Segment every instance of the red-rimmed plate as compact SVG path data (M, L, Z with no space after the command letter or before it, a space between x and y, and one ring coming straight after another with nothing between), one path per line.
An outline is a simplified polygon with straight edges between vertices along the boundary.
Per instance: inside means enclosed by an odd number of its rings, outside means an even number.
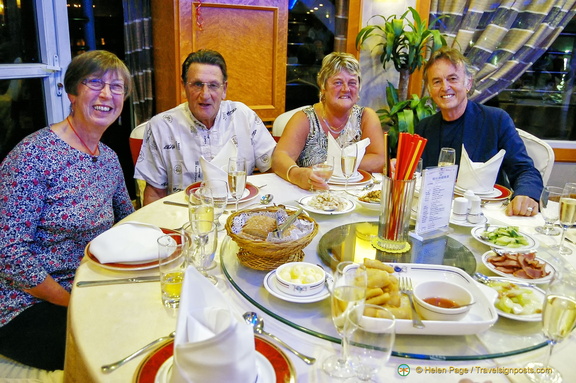
M488 194L484 195L478 194L481 200L486 201L500 201L508 199L511 196L512 192L511 190L501 185L495 184L492 192ZM458 196L463 196L465 191L465 190L455 187L454 194Z
M91 261L95 263L104 268L112 270L129 271L144 270L153 268L158 267L158 261L156 260L145 262L138 262L116 263L101 263L95 255L90 252L90 243L88 243L85 249L85 256ZM162 232L166 234L173 233L177 233L177 231L170 229L161 228Z
M239 203L246 202L252 200L258 196L259 192L259 188L251 183L246 183L246 188L242 198L240 199ZM201 186L201 182L197 182L188 186L185 190L186 195L188 195L191 188L192 189ZM227 204L235 204L234 198L230 197Z
M372 179L372 175L370 173L360 169L358 169L358 171L362 177L358 180L353 182L349 182L348 184L349 186L354 185L362 185L367 183ZM335 179L331 178L328 182L329 184L338 185L345 185L345 180L344 178L340 179L341 178Z
M283 352L279 348L260 336L255 336L255 345L256 351L266 358L273 368L275 376L275 381L273 382L258 380L258 383L292 383L296 382L295 372L291 362ZM160 370L166 367L165 364L173 355L174 349L173 339L151 353L146 359L144 359L138 368L135 377L135 383L167 383L169 380L162 380L159 375ZM169 373L165 374L169 377Z

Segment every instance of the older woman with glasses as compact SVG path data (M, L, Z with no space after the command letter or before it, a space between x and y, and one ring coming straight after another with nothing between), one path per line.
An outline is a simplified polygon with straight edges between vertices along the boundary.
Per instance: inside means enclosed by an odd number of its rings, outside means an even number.
M88 242L133 211L120 164L114 151L99 141L103 133L119 116L131 88L131 79L127 66L113 54L105 51L90 51L74 58L67 69L64 83L71 105L70 115L64 120L29 135L10 152L0 166L0 327L0 354L27 365L48 370L63 369L66 332L67 308L74 276Z
M378 117L371 108L357 106L361 84L360 66L355 57L347 53L333 52L324 58L317 79L320 90L320 102L298 112L290 119L279 141L273 156L273 170L280 176L304 189L328 189L326 182L320 177L314 174L311 169L312 165L326 161L327 157L328 135L332 135L341 148L365 138L370 138L370 142L358 168L371 172L382 172L384 161L384 144L383 133Z
M168 195L183 190L192 183L203 180L204 176L200 164L200 157L209 162L227 163L227 157L239 157L245 159L250 172L256 167L263 172L271 167L271 156L276 144L274 140L259 117L243 103L225 100L227 89L227 65L221 54L212 50L201 50L189 54L182 66L182 83L188 101L154 117L148 122L144 135L144 140L135 170L135 178L146 181L146 187L144 191L144 205Z

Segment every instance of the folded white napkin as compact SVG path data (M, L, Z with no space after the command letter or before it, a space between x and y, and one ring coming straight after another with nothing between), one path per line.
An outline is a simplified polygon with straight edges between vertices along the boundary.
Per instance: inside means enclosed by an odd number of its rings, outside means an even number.
M498 173L506 151L502 149L494 156L491 159L484 163L471 161L463 144L462 148L462 152L456 186L466 190L471 190L477 193L487 193L493 191L494 185L496 181Z
M202 170L203 176L203 180L220 180L227 181L227 169L226 171L227 164L222 168L208 161L202 156L200 158L200 165Z
M113 263L140 262L156 260L158 256L158 248L157 239L164 234L161 229L153 225L136 222L127 222L115 226L96 237L90 243L90 252L102 263Z
M244 322L240 316L231 310L222 294L208 279L203 276L193 267L189 267L185 273L178 317L174 347L174 362L170 383L192 382L196 383L211 382L254 383L257 376L255 343L252 327Z
M327 157L329 161L332 157L334 161L334 166L333 177L343 178L341 166L341 157L342 149L335 139L332 135L328 134L328 140ZM345 148L346 150L350 150L355 144L358 148L358 153L355 171L357 170L360 163L365 153L366 148L370 143L370 138L365 138L365 139L350 145Z

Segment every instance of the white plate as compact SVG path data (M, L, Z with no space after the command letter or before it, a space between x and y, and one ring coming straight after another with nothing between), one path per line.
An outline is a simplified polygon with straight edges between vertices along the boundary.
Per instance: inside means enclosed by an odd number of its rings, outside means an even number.
M298 202L303 208L309 212L318 214L327 215L334 215L345 214L350 212L354 210L355 206L354 202L342 196L337 196L344 201L346 205L343 210L337 211L328 211L317 209L308 205L309 201L315 196L311 196L303 197Z
M353 182L357 182L361 180L362 180L363 176L360 172L356 171L349 179L348 181L349 183ZM340 183L345 184L346 180L346 177L333 176L329 179L329 183Z
M492 189L494 190L487 192L474 192L476 196L487 198L494 198L499 197L502 193L499 189L495 188ZM463 195L466 191L466 189L461 188L457 186L455 186L455 191L457 194L461 194Z
M544 302L546 294L542 289L538 288L533 285L529 283L516 281L509 278L491 277L489 279L493 281L497 281L508 282L513 283L526 289L530 289L537 297L541 299L542 305ZM504 312L495 307L497 312L500 316L515 320L529 322L534 322L541 321L542 317L542 314L518 315ZM492 288L489 284L488 287Z
M467 273L456 267L440 265L410 264L392 263L397 276L410 276L414 286L423 281L436 280L450 282L464 287L473 295L475 303L465 317L458 321L438 321L422 320L426 327L422 329L414 328L411 320L396 319L396 334L453 335L465 335L476 334L485 330L492 326L498 318L493 302L496 297L495 291L473 280Z
M263 281L264 286L267 291L272 295L278 298L289 302L300 303L311 303L320 301L329 297L330 293L326 285L325 285L323 290L313 295L309 296L296 296L287 294L280 290L277 286L276 274L276 270L273 270L266 275Z
M358 199L355 201L363 207L370 210L374 210L378 211L381 210L381 203L379 202L375 203L362 201L359 199Z
M471 223L466 220L462 221L454 220L451 215L449 222L452 224L459 226L466 227L474 227L479 225L483 225L487 222L487 218L482 214L481 219L481 221L477 223Z
M481 234L485 231L485 227L483 226L476 226L471 230L471 234L476 240L493 248L506 249L512 251L525 250L535 248L537 248L539 244L537 240L531 236L526 233L519 230L518 233L525 237L529 245L518 247L508 247L500 245L497 245L489 241L484 240L480 238ZM502 227L508 227L506 226L502 226L490 225L490 229L494 228L495 229Z
M553 276L556 271L554 267L549 263L541 258L538 257L534 258L540 262L545 264L545 271L549 273L546 277L535 279L527 279L515 277L514 275L503 272L496 269L488 260L489 257L496 255L494 251L490 250L482 255L482 262L489 270L498 275L506 278L513 282L524 283L541 284L549 282Z
M256 367L258 371L256 383L276 383L276 375L274 369L272 365L265 356L258 352L256 352ZM159 369L155 377L154 383L169 383L172 375L171 371L173 366L173 355L165 361Z

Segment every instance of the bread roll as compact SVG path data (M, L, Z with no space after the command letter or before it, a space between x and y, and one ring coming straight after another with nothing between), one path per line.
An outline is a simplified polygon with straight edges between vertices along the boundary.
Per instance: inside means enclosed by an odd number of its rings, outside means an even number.
M274 218L264 215L252 215L246 222L246 223L242 229L242 233L247 235L253 237L260 239L265 240L270 232L276 229L277 225L276 221Z

